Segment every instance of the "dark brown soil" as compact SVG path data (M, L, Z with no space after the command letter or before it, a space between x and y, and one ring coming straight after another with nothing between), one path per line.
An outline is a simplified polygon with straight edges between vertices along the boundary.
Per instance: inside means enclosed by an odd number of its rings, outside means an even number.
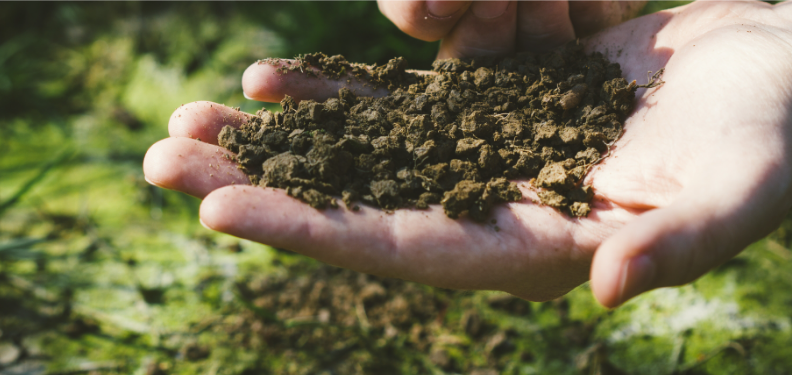
M532 179L542 203L576 216L587 216L594 191L581 183L587 172L609 152L609 146L622 135L623 121L633 108L636 88L661 84L656 74L647 85L640 86L621 78L620 65L608 62L602 54L585 55L576 41L562 48L538 55L523 53L512 57L438 60L433 65L434 74L422 75L405 71L406 63L401 57L373 69L347 62L343 57L312 54L299 57L296 63L283 67L281 71L298 70L335 79L352 76L374 86L386 87L392 92L384 98L358 97L346 88L321 104L308 99L298 104L288 96L281 102L284 111L276 114L264 109L238 130L227 125L218 136L220 145L236 153L239 165L255 185L279 188L318 209L338 206L334 197L341 197L346 206L356 210L358 201L387 210L409 207L422 209L439 202L451 219L466 214L476 221L484 221L495 204L522 200L522 193L510 179Z
M471 293L431 288L400 280L375 277L325 265L311 266L306 262L297 262L285 268L287 272L236 284L240 299L245 302L247 309L229 330L238 332L236 345L265 348L270 355L298 364L298 369L287 372L297 374L394 374L407 363L416 370L410 373L431 373L430 369L435 368L452 373L471 373L475 367L453 352L460 347L483 354L488 362L476 364L502 369L513 356L515 332L497 327L492 320L485 320L480 311L472 306ZM506 312L521 316L531 313L529 303L507 295L499 295L488 304L499 313ZM415 358L404 349L421 354L422 358ZM445 342L442 337L452 337L467 337Z

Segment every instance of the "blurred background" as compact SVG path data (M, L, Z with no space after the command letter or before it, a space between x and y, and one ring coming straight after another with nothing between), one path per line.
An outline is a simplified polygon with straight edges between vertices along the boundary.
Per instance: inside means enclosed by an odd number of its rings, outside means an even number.
M788 220L780 229L690 286L653 291L612 312L599 307L585 284L559 300L534 304L496 292L458 292L360 274L325 266L295 254L208 231L198 224L198 199L153 187L144 182L141 165L147 147L167 135L167 118L180 104L207 99L253 112L263 105L242 98L240 75L256 59L319 52L345 55L351 62L382 63L395 56L405 56L412 68L428 68L439 45L410 39L380 15L374 2L204 3L4 3L0 8L0 277L0 374L736 374L789 374L792 370L792 225ZM686 2L652 2L644 11L648 13Z

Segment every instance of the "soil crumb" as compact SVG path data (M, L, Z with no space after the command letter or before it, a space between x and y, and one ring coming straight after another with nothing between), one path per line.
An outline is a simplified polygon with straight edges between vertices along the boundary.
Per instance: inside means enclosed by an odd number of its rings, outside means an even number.
M306 99L298 104L288 95L281 102L283 112L260 111L239 129L227 125L219 135L219 145L237 153L237 162L254 185L278 188L318 209L337 206L336 195L352 210L358 201L387 210L409 207L422 209L440 203L448 217L457 218L464 215L483 223L494 205L522 200L522 193L511 180L534 180L541 202L574 216L588 216L593 190L581 182L590 168L609 154L611 144L621 136L625 117L633 110L636 88L660 85L660 70L645 86L624 80L619 64L608 62L601 53L586 55L576 41L561 48L541 54L521 53L510 57L437 60L433 64L433 74L420 75L406 71L407 63L403 58L392 59L388 64L371 68L347 62L343 56L329 56L319 53L300 56L294 64L282 66L281 71L297 70L334 79L357 79L374 86L388 88L391 94L378 98L357 96L345 87L335 96L321 103Z

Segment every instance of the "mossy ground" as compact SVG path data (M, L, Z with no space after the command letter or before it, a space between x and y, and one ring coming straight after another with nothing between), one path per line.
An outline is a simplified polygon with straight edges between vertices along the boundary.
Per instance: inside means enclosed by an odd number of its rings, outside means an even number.
M140 166L146 147L167 134L165 123L174 109L184 102L209 99L255 112L238 90L239 73L260 56L288 56L315 50L334 50L358 61L385 63L389 56L405 55L415 48L406 37L393 41L398 32L384 20L362 25L378 40L392 39L394 47L379 49L321 43L322 28L374 19L378 12L374 3L259 4L16 4L0 14L5 61L0 73L0 130L0 323L0 374L178 374L345 373L350 363L360 364L349 372L413 374L593 374L787 374L792 367L792 272L792 220L787 220L779 230L691 285L648 293L611 312L596 305L586 284L554 302L531 303L494 292L455 292L392 280L383 280L326 267L296 255L207 231L197 221L198 201L185 195L152 187L143 180ZM274 287L304 298L270 304ZM326 311L304 304L333 296L339 300ZM270 26L284 32L276 34L261 32L261 13L275 18ZM298 11L311 19L315 29L288 21ZM395 314L382 314L383 308L413 312L409 325ZM363 32L339 29L347 44ZM323 290L312 294L318 275L328 282ZM336 337L340 350L327 349L327 337ZM437 49L428 46L426 65ZM36 85L24 84L24 77L35 77ZM272 306L286 307L281 315ZM284 49L295 44L302 50Z

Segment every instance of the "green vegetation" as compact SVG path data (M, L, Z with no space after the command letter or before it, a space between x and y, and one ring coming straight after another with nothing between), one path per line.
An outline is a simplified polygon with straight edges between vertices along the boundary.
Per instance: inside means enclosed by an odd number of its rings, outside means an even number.
M195 4L125 3L10 3L0 13L0 254L0 374L357 374L786 374L792 369L792 271L792 221L692 285L649 293L612 312L597 306L586 284L555 302L531 303L493 292L458 292L366 276L325 266L288 252L210 232L197 223L198 200L150 186L143 179L141 164L146 148L167 135L166 121L179 104L208 99L251 111L259 105L242 98L239 82L242 71L255 59L320 51L345 54L351 61L382 63L392 56L405 55L416 68L428 66L438 45L411 40L379 15L375 3L294 3Z

